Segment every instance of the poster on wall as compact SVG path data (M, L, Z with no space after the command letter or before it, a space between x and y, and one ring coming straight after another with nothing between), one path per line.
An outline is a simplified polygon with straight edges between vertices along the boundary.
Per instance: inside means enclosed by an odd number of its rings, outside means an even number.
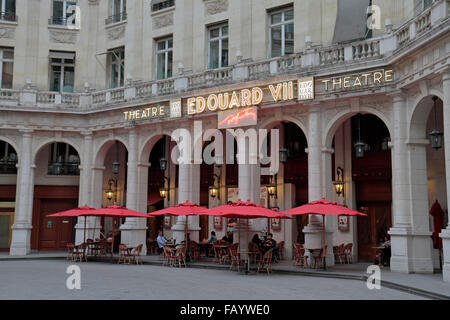
M166 229L170 229L171 227L171 217L169 216L164 216L164 228Z
M234 202L240 200L245 202L248 199L240 199L239 197L238 188L234 187L230 187L232 188L227 188L227 203ZM259 205L264 206L262 207L267 207L268 195L267 189L265 186L260 188L260 201Z
M338 229L343 232L347 232L349 231L349 227L348 216L338 216Z
M222 230L223 226L222 221L223 221L222 217L214 217L214 229L218 231Z
M273 231L279 231L281 230L281 226L280 222L281 223L279 218L274 218L270 219L271 221L271 227Z

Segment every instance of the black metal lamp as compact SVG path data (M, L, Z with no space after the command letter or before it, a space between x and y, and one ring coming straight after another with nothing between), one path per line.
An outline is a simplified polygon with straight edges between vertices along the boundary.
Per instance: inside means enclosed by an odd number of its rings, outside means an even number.
M279 152L280 156L280 162L284 164L287 162L288 156L288 150L285 148L280 148Z
M118 175L119 173L120 163L118 161L118 141L116 141L115 144L115 160L112 164L112 171L114 175Z
M364 143L361 139L361 114L359 114L358 117L358 140L354 145L356 156L358 158L363 158L366 147L366 143Z
M443 147L443 132L437 128L437 103L438 97L433 97L434 107L434 127L430 133L431 145L433 149L437 150Z
M343 176L344 172L342 168L338 166L337 171L337 178L335 182L333 182L334 188L335 186L335 191L338 196L342 195L344 198L344 183Z
M214 177L214 181L213 185L209 187L209 195L213 198L217 197L218 200L220 200L220 194L219 190L220 186L220 176L216 174L214 174L213 177ZM217 180L217 184L216 186L216 182Z
M117 201L117 180L115 179L110 179L108 182L109 188L105 191L107 199L110 201L114 198L114 203L118 202Z

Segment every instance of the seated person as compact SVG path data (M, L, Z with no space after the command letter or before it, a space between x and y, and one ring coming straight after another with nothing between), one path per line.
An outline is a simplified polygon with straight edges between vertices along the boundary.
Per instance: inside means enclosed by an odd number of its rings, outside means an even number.
M233 244L233 233L230 231L228 231L226 235L222 238L222 240L227 242L231 244Z
M211 231L211 237L208 243L211 244L212 244L217 241L217 237L216 236L215 231Z
M279 249L280 249L279 246L276 245L276 241L273 238L273 234L271 233L269 233L265 242L264 243L262 248L263 248L264 253L270 250L272 250L272 260L273 262L276 261L276 254Z
M384 241L381 245L384 247L381 251L381 264L384 266L388 266L390 265L391 251L391 240L390 240L386 237L384 237Z
M258 247L259 251L263 252L263 247L262 249L263 241L259 238L258 234L254 234L253 238L252 239L252 243L255 243Z
M159 254L161 254L163 250L164 245L168 244L167 243L167 240L164 238L163 233L162 231L159 231L157 239L158 251Z

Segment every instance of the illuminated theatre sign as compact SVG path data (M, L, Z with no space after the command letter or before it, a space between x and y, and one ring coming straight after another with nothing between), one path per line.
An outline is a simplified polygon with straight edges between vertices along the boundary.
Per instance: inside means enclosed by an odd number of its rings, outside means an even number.
M324 84L324 90L327 92L337 91L349 89L354 89L365 88L375 86L380 86L384 84L390 83L394 81L394 70L379 70L375 71L363 73L331 78L320 81Z

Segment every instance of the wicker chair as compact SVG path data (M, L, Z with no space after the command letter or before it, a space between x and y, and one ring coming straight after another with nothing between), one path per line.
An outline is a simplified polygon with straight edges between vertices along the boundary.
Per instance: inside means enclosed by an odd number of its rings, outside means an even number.
M189 244L189 257L191 261L195 261L199 260L200 256L200 247L198 243L194 241L190 241Z
M132 256L127 247L125 244L119 244L119 257L118 264L122 263L126 263L128 260L128 264L132 263L131 262Z
M72 243L67 243L66 247L67 249L67 255L66 260L70 260L75 261L76 259L76 252L75 245Z
M340 264L343 264L345 260L344 249L344 244L340 244L340 245L333 248L335 260L335 264L336 263L339 261Z
M347 244L346 244L343 249L343 255L345 259L346 262L350 264L351 262L352 264L352 250L353 244L351 243Z
M176 257L172 248L168 246L164 246L163 249L163 265L172 266L174 265Z
M285 241L282 241L277 244L279 248L276 253L276 257L278 260L282 260L284 256L284 251Z
M305 250L302 244L295 244L293 245L294 253L294 265L297 266L308 267L308 256L304 256Z
M269 275L272 270L272 250L268 250L264 255L263 258L257 261L257 272L258 274L260 270L266 270Z
M82 262L84 258L84 261L87 261L87 244L85 243L83 243L75 247L75 260L73 261L77 261L79 259L80 262Z
M319 266L320 264L323 268L323 260L326 254L327 246L325 246L325 254L323 248L321 248L319 253L320 254L313 256L314 262L314 268L319 268Z
M254 261L255 264L257 261L262 259L261 253L257 244L253 242L250 242L248 246L250 252L254 252L256 254L251 254L250 257L253 257Z
M130 254L130 261L131 259L133 260L137 263L135 264L142 264L142 258L141 254L143 246L143 244L141 244L134 248Z
M186 246L182 245L184 246L182 246L176 250L175 257L175 263L178 263L178 267L179 265L180 269L183 264L185 268L187 266L186 263Z
M238 272L240 269L240 265L245 261L241 259L239 253L237 252L237 248L230 247L229 250L229 254L231 259L230 270L233 270L233 266L236 266Z

